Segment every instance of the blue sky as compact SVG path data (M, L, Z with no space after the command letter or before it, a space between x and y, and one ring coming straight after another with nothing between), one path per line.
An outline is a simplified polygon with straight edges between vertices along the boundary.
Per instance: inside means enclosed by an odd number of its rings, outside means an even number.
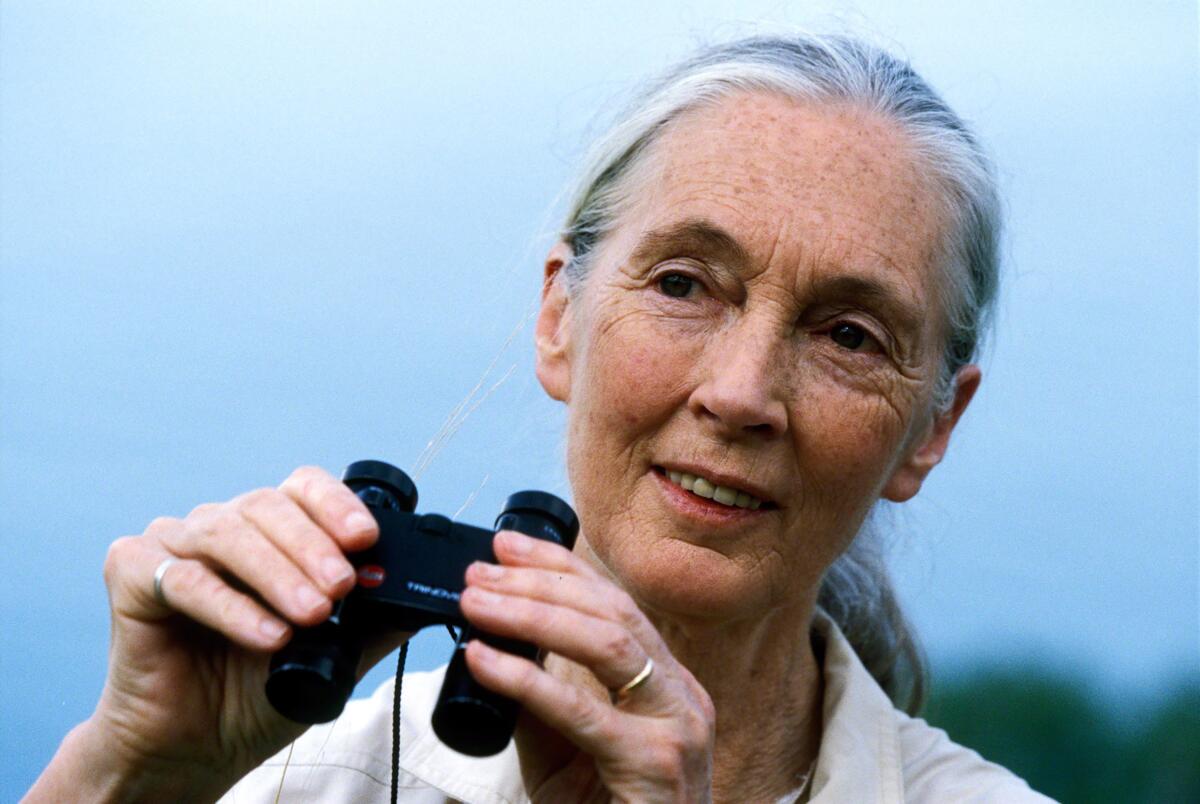
M449 413L485 375L484 388L508 377L467 419L420 477L423 509L454 513L477 491L463 518L486 524L510 490L535 486L567 494L560 466L562 413L541 395L530 370L530 314L559 193L593 130L634 82L702 43L748 30L747 20L852 26L894 43L977 128L999 162L1009 217L1005 292L982 388L923 495L892 514L897 582L938 669L981 659L1071 667L1102 688L1145 697L1198 663L1197 162L1196 10L1193 3L704 3L486 4L450 10L381 3L10 3L0 6L0 518L6 562L0 656L5 756L0 797L12 798L29 783L67 729L90 712L103 679L108 616L100 570L108 543L152 520L280 480L301 462L338 468L368 455L412 467ZM444 636L423 637L412 663L431 667L447 654Z

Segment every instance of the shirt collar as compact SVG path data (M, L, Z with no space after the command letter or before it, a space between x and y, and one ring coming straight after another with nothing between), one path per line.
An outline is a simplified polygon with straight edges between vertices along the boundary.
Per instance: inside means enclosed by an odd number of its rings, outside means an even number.
M894 705L863 664L834 621L823 611L817 610L813 619L812 633L824 641L823 678L824 682L822 739L813 779L810 802L872 801L877 802L901 802L903 798L902 759Z

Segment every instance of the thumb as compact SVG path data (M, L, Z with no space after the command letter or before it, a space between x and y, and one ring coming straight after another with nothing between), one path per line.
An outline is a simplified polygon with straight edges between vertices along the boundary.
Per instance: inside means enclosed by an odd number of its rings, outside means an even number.
M591 765L590 758L563 736L528 712L523 710L518 719L514 737L517 747L524 784L532 799L539 797L547 782L556 777L570 765L581 758Z

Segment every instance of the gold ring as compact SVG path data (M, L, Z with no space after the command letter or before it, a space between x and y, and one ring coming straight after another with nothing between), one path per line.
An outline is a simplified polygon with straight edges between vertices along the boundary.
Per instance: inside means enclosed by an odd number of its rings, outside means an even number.
M642 669L628 682L613 693L614 700L619 699L631 693L646 682L652 674L654 668L654 664L651 658L647 657L646 662Z
M153 591L155 599L166 608L170 605L166 599L163 590L163 579L168 568L177 561L177 557L169 557L161 562L157 567L154 573L153 580Z

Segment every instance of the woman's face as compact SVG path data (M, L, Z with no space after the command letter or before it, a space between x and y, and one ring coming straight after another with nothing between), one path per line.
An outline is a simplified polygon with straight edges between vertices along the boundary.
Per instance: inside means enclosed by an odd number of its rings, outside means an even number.
M586 548L647 608L681 616L724 619L759 615L773 607L812 603L822 572L847 547L876 499L907 500L942 454L951 426L975 387L972 381L950 416L933 417L931 401L940 354L940 311L935 308L935 251L941 231L934 198L903 136L890 123L856 109L807 106L772 95L753 93L683 117L655 146L652 173L638 189L637 199L593 255L591 271L575 293L567 295L558 272L566 252L558 246L547 262L549 282L538 328L539 376L550 394L569 403L568 466Z

